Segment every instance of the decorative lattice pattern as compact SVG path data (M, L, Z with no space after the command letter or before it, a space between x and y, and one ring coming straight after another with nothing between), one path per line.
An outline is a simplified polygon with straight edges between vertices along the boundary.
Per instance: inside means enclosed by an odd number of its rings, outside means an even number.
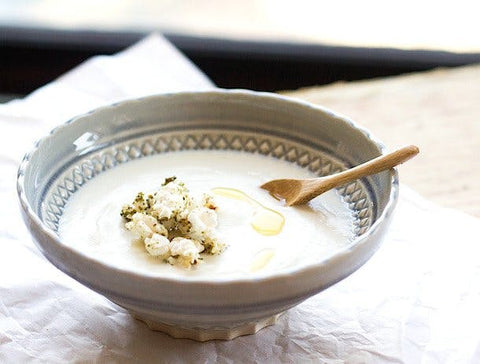
M73 194L84 184L95 176L120 164L140 158L161 153L167 153L186 150L234 150L260 154L295 163L319 176L328 175L342 170L341 165L330 156L315 149L280 137L260 134L236 131L195 130L191 131L179 131L153 136L139 138L115 145L89 155L68 169L55 180L47 195L42 211L42 215L45 222L54 232L58 230L59 221L69 197ZM357 181L344 186L338 190L356 217L356 234L361 235L367 230L371 223L372 219L371 203L364 185Z

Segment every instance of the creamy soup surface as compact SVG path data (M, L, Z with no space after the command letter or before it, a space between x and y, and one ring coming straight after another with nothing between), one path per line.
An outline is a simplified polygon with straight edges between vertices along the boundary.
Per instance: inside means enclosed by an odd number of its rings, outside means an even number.
M336 191L330 191L316 198L306 206L288 207L258 187L268 180L280 178L305 178L314 176L311 172L287 162L264 156L232 151L184 151L157 155L136 160L120 165L97 176L80 188L67 203L59 225L59 234L62 240L88 255L107 262L112 265L130 270L171 277L178 277L218 279L266 275L289 268L319 261L346 245L354 238L354 215ZM125 222L120 214L123 205L131 202L139 191L147 193L157 190L166 177L175 176L185 184L192 194L211 193L218 207L217 212L218 222L217 231L227 248L219 255L202 255L204 260L189 269L168 264L148 254L144 246L124 226ZM280 233L273 235L263 235L252 227L252 217L256 208L254 204L228 195L212 193L218 187L239 190L258 203L283 215L285 221Z

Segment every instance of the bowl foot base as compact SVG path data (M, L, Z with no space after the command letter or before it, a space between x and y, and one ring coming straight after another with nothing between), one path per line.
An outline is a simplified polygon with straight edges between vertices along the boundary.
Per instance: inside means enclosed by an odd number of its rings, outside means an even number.
M205 328L191 327L193 328L176 326L162 322L149 320L134 312L130 313L137 319L144 322L151 330L163 332L175 338L189 339L202 342L212 340L231 340L240 336L254 334L263 328L272 325L276 323L281 313L253 322L233 327L219 327Z

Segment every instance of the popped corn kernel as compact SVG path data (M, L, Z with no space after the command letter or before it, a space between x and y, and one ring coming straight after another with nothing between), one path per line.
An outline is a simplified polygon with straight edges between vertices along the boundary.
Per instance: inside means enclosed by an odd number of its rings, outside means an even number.
M144 242L146 249L150 255L155 256L166 259L170 256L170 241L165 236L158 234L153 234L151 238L146 238Z

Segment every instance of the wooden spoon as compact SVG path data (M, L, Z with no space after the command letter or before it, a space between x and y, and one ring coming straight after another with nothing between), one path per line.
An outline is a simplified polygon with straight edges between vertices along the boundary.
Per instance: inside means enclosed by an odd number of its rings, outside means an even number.
M419 153L419 148L413 145L410 145L399 149L391 153L377 157L371 160L350 169L329 176L309 179L281 179L269 181L260 187L268 191L271 195L280 200L283 198L288 206L304 204L321 194L331 189L345 184L354 180L386 170L390 169L410 159Z

